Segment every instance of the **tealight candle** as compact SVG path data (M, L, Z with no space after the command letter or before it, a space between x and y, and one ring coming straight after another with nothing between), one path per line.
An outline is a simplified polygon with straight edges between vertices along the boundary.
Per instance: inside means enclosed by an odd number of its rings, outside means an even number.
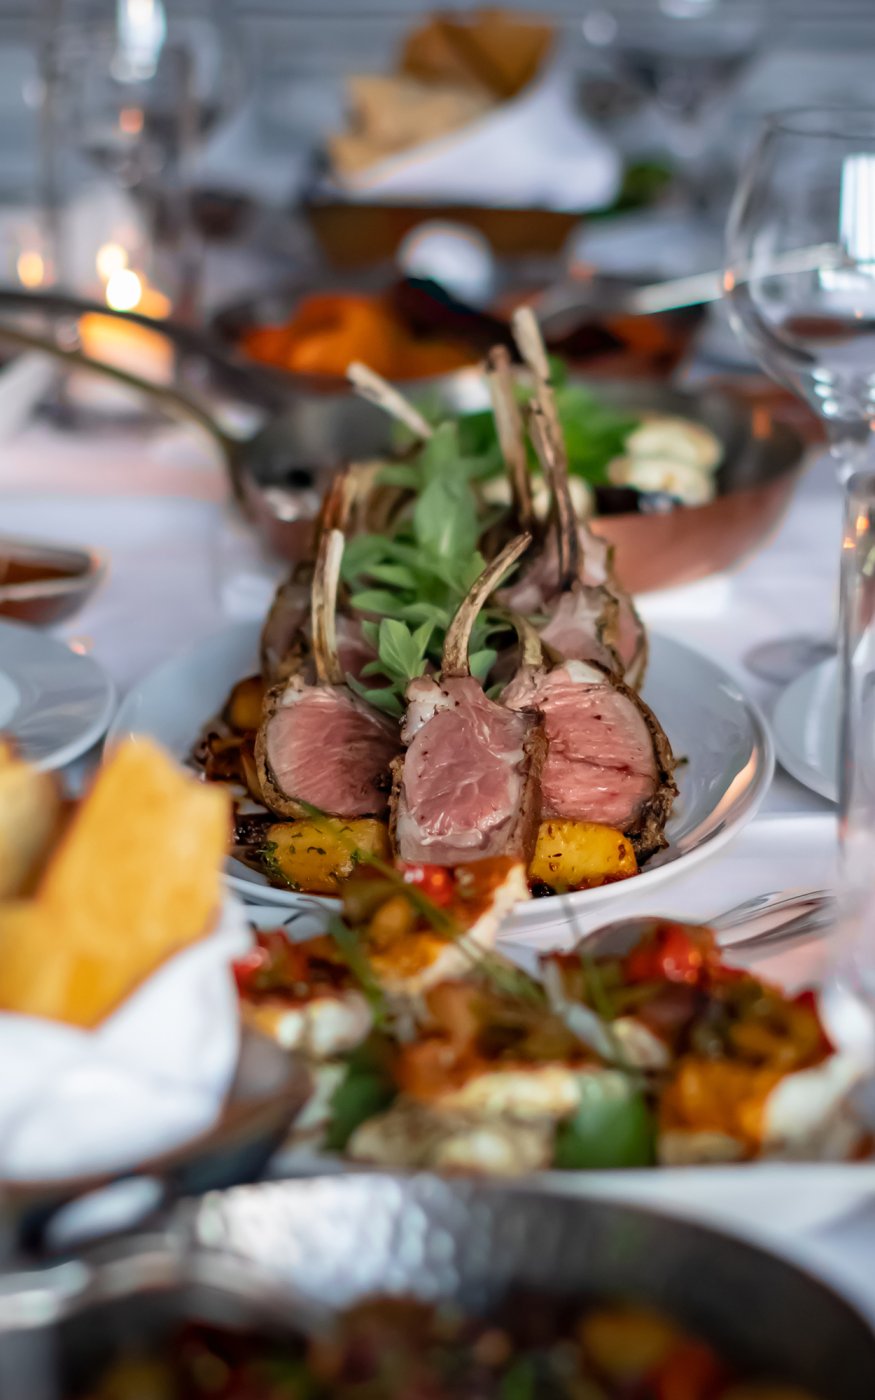
M82 351L91 358L156 384L166 385L172 381L174 364L172 345L161 333L135 323L97 313L89 313L79 319L79 334ZM105 291L107 304L115 310L140 312L157 320L166 316L170 309L170 301L129 268L119 265L108 276ZM71 395L79 405L91 407L130 406L130 390L92 374L80 374L71 385Z

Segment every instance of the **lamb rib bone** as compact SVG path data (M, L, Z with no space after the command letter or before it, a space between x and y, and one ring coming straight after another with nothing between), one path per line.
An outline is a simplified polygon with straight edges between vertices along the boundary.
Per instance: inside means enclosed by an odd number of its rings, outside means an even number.
M516 518L520 531L533 532L535 521L530 475L528 468L524 426L520 409L515 396L513 375L509 352L505 346L496 346L488 353L486 374L499 443L511 487Z
M577 519L568 487L568 460L554 393L550 379L549 361L537 321L530 308L522 306L513 316L513 331L521 354L534 379L535 401L529 411L529 426L533 442L554 500L557 518L560 591L569 588L576 579L586 588L603 590L604 598L614 599L614 607L606 605L601 628L601 637L616 654L620 669L629 683L637 687L642 683L647 659L646 633L629 594L621 586L614 575L611 547L590 529L587 523Z
M426 441L432 436L433 428L414 406L392 385L369 367L358 361L352 361L347 368L347 378L359 396L378 407L403 424L419 439Z
M524 533L511 540L493 561L487 565L474 583L457 610L446 632L442 654L442 678L470 676L469 645L472 630L477 617L488 599L511 568L529 547L532 541L531 533Z

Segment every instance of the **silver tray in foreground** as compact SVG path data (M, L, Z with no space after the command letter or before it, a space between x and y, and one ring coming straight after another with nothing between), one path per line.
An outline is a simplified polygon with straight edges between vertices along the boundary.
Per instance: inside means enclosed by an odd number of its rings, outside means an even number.
M772 1375L810 1390L820 1400L871 1400L875 1375L875 1336L851 1307L822 1283L789 1264L741 1241L671 1217L617 1203L528 1193L514 1188L446 1182L435 1178L362 1175L242 1187L181 1205L163 1232L106 1245L38 1279L7 1279L0 1293L0 1354L35 1365L51 1332L63 1379L90 1369L115 1341L155 1339L183 1317L268 1329L321 1315L376 1294L413 1295L427 1300L454 1299L471 1311L487 1312L515 1292L544 1294L565 1301L620 1299L654 1304L714 1344L741 1368Z

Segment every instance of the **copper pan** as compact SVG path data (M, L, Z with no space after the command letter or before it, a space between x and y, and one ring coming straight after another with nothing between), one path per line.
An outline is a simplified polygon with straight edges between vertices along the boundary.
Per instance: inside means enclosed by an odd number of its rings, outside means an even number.
M593 522L594 530L613 544L618 575L632 592L638 593L685 584L735 566L762 546L774 532L786 512L802 468L801 459L771 480L719 496L707 505L677 508L664 514L647 515L630 513L598 518Z
M687 583L733 566L764 543L786 510L802 470L805 445L801 436L766 407L721 388L684 392L658 382L636 379L572 379L589 385L600 399L633 412L676 414L706 424L723 443L723 460L717 475L718 497L702 507L678 506L663 513L628 513L598 517L594 527L617 547L618 573L628 587L637 592ZM289 559L299 558L307 545L317 497L341 462L392 453L394 429L381 411L349 394L341 399L343 413L338 413L336 400L301 393L287 410L292 451L282 464L293 471L296 487L288 489L289 474L247 480L246 493L252 513L270 546ZM440 399L449 413L473 412L489 406L483 375L474 368L433 381L430 400ZM309 477L309 488L296 485Z

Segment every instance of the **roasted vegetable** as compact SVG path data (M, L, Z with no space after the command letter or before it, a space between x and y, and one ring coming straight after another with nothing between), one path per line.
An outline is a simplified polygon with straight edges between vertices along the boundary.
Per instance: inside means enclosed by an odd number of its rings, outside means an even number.
M239 732L247 732L257 730L261 722L265 684L261 676L248 676L236 683L229 695L223 716L231 728Z
M613 828L594 823L552 819L541 823L536 844L535 853L529 868L529 878L533 883L542 884L554 890L573 890L592 887L637 875L638 866L632 845L623 833Z
M333 895L338 893L341 881L352 873L357 859L356 852L360 850L387 860L390 856L388 830L384 823L371 819L337 821L300 819L272 824L267 831L261 859L266 872L292 888L315 894Z

